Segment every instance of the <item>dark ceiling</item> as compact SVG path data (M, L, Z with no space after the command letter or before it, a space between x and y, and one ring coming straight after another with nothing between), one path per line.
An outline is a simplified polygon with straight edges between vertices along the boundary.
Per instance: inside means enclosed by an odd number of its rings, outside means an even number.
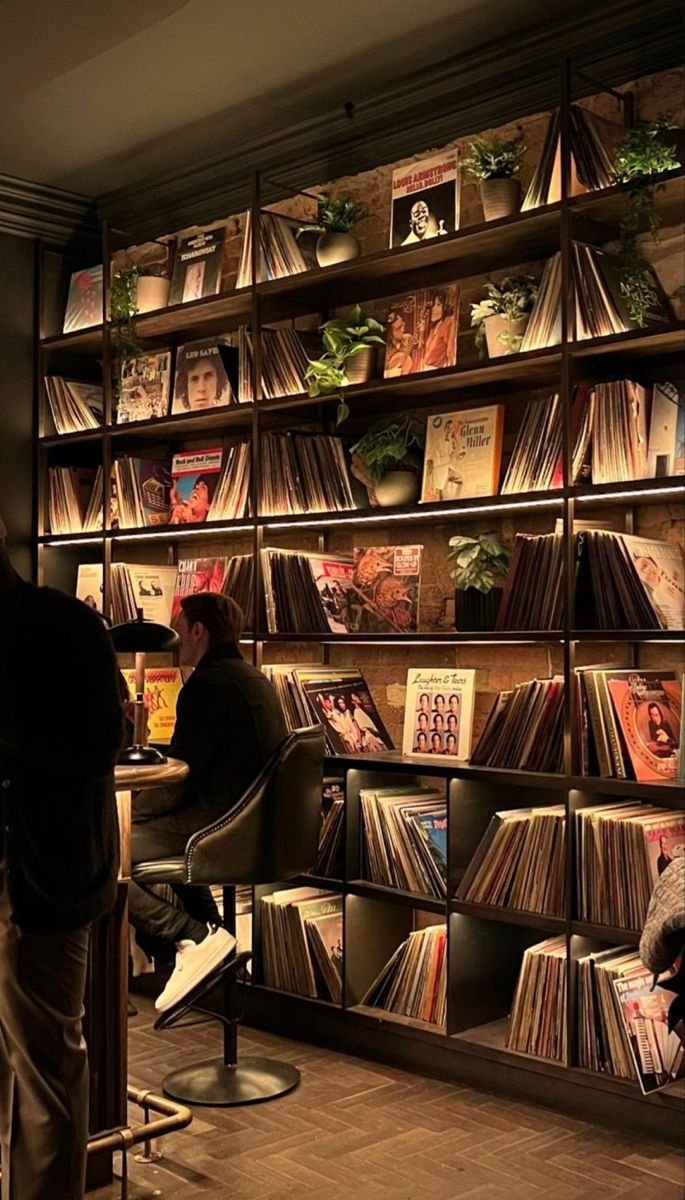
M225 155L241 142L357 101L423 67L553 19L564 7L554 0L435 0L422 5L413 0L347 0L337 4L300 0L254 0L240 4L227 0L110 0L107 4L79 0L0 0L0 44L3 48L3 67L0 73L0 172L95 196L209 158ZM597 9L593 0L574 0L575 14Z

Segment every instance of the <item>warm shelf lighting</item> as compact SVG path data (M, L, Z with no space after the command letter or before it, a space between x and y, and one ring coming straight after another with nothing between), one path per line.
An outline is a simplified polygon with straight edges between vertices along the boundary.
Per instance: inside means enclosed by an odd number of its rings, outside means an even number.
M576 500L580 503L594 503L606 500L632 498L648 496L682 495L685 499L685 479L683 485L658 488L642 488L613 492L606 492L596 495L577 495Z
M56 547L78 545L84 545L101 544L104 535L101 534L88 537L81 536L70 538L65 538L57 537L53 540L42 542L43 546Z
M179 537L206 536L219 535L227 533L251 532L253 525L225 525L208 528L202 525L197 528L191 529L183 529L174 526L142 533L128 534L124 532L118 532L111 534L114 541L136 541L163 538L174 539Z
M325 512L310 520L269 520L264 527L270 529L317 527L323 524L327 526L357 524L386 523L390 521L411 521L436 519L441 517L510 511L517 509L529 509L535 507L555 507L561 505L562 497L536 500L514 501L510 503L496 503L473 506L458 506L436 510L397 513L375 514L362 517L354 515L353 509L347 517L333 517Z

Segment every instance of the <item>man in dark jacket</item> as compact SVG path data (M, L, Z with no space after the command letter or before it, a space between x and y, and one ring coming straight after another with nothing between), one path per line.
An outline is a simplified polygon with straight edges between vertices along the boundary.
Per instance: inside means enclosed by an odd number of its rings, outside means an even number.
M104 914L115 897L118 845L113 769L122 737L122 713L117 683L117 667L112 645L99 618L79 601L49 588L35 588L15 574L4 547L4 527L0 521L0 1150L2 1162L1 1200L81 1200L85 1179L88 1102L88 1073L82 1021L90 922Z
M183 855L189 837L222 816L238 801L287 734L280 701L264 674L243 659L238 646L244 615L234 600L222 595L202 593L184 598L175 625L181 641L180 662L195 669L179 695L175 728L169 754L186 762L191 770L183 786L140 793L133 803L132 863ZM160 1012L169 1009L219 964L233 949L236 941L220 926L217 910L208 888L176 886L174 890L184 907L174 906L140 884L132 884L129 891L129 916L143 946L160 960L171 959L176 946L176 968L156 1005Z

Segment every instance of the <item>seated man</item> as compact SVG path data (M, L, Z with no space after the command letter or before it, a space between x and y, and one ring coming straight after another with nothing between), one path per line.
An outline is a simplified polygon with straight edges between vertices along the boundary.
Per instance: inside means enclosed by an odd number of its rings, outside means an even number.
M243 623L243 612L233 600L220 594L203 593L184 597L175 625L180 638L180 662L195 669L179 695L175 729L169 750L170 756L185 761L191 770L183 785L142 792L133 800L132 863L181 856L191 835L220 818L237 802L288 733L276 691L262 673L242 658L238 645ZM208 888L179 885L173 888L183 907L167 902L145 886L133 882L129 892L129 916L143 946L161 961L171 961L176 946L176 968L155 1005L160 1012L169 1009L210 973L234 949L235 941L219 924L219 914Z

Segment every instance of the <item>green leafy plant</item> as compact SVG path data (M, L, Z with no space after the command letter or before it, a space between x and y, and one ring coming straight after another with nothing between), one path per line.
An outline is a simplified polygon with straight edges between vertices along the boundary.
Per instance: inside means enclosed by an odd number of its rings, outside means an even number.
M139 353L141 347L135 328L135 316L137 312L137 282L140 270L136 267L113 273L110 288L110 319L114 354L113 359L113 380L114 390L118 394L120 386L122 366L125 359L134 356Z
M532 310L538 295L538 285L534 277L527 275L504 277L499 283L488 282L485 286L486 299L471 305L471 325L476 328L476 345L480 351L485 343L484 321L491 316L502 315L510 322L514 322L529 314ZM516 352L520 347L522 337L505 329L500 335L499 342L509 347L511 352Z
M496 137L484 138L476 138L470 143L467 155L462 161L462 167L474 178L481 180L510 178L519 171L527 146L520 140L505 141Z
M644 326L649 312L657 301L657 293L649 266L640 254L637 239L640 232L646 232L656 240L661 222L656 206L656 193L665 186L654 181L656 176L681 165L673 148L664 139L664 133L675 127L669 113L651 121L640 121L625 133L615 152L615 180L629 188L626 205L620 224L620 268L619 285L629 316L640 327Z
M318 359L310 360L305 375L309 395L313 397L338 391L349 383L345 368L347 363L367 348L377 344L384 345L384 324L364 313L357 303L345 319L331 319L321 326L324 354ZM337 417L337 425L349 415L349 407L341 396Z
M681 165L674 149L662 135L675 127L671 114L666 113L652 121L640 120L626 132L616 148L614 158L614 171L616 182L629 183L639 179L651 178Z
M374 483L380 483L386 473L391 470L408 470L418 473L422 468L424 443L425 439L423 426L410 414L405 414L397 419L385 418L371 426L363 436L351 447L350 454L359 456L369 476Z
M318 210L316 221L302 226L297 230L297 236L305 232L313 232L348 233L362 220L368 215L368 209L348 195L343 195L337 198L333 198L321 192L316 198Z
M447 561L454 564L450 573L458 591L473 588L486 595L493 587L502 582L508 568L514 549L504 542L492 531L474 536L457 535L451 538L449 544L451 548L447 556Z
M110 318L115 345L119 357L123 358L137 352L139 344L135 329L135 316L137 312L137 282L139 274L139 269L135 267L115 273L112 277L110 291Z

